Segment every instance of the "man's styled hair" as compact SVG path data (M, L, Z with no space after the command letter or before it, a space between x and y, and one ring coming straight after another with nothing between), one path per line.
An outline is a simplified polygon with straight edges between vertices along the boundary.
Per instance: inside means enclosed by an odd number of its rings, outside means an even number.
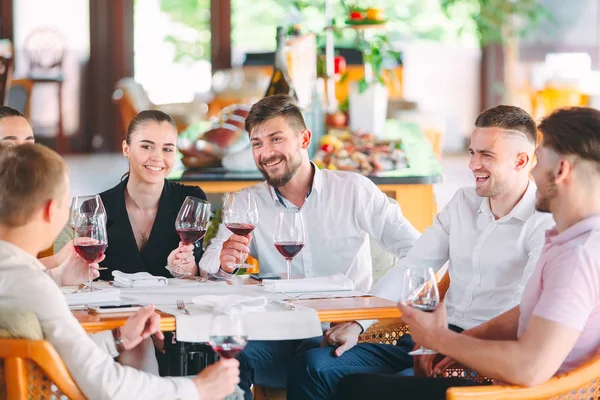
M24 144L19 146L11 146L0 150L0 223L12 227L19 227L29 222L41 206L49 200L56 199L65 183L66 165L61 157L51 149L38 144Z
M506 130L519 132L525 135L526 139L535 146L537 143L537 135L536 124L530 115L525 111L519 107L503 105L500 105L484 111L479 115L475 123L476 127L486 128L491 127L497 127Z
M258 126L268 120L281 116L286 117L289 125L297 134L306 129L305 122L300 108L298 107L294 98L288 95L274 95L263 98L252 106L245 121L245 129L249 134L254 127Z
M591 108L581 107L568 108L558 109L543 119L538 128L543 136L543 145L553 150L562 155L574 155L584 160L596 162L600 169L600 111Z

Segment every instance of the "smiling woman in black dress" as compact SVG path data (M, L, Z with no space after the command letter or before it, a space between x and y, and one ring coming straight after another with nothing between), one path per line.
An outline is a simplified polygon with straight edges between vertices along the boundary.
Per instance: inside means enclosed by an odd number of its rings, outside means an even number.
M156 276L172 277L165 265L174 270L178 266L183 272L198 275L198 262L202 254L202 240L195 244L183 246L175 230L175 220L181 206L187 195L206 200L206 194L198 187L186 186L166 180L176 160L176 150L177 132L175 123L169 115L157 110L145 110L136 115L129 125L126 138L123 142L123 154L129 159L130 167L128 175L115 187L100 194L107 213L108 248L105 253L106 258L100 265L109 268L101 273L101 279L112 280L111 271L117 270L127 273L132 273L144 271Z

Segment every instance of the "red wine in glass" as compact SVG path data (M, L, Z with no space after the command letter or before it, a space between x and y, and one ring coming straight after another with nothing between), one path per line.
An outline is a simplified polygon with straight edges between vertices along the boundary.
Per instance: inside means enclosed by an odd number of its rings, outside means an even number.
M107 247L107 243L100 243L98 244L75 244L74 247L78 255L84 260L89 263L92 263L99 259L103 254Z
M247 341L246 337L240 336L214 336L210 338L210 344L214 351L222 357L228 359L235 358L242 352L245 347Z
M255 228L255 224L243 223L228 223L230 224L226 224L226 226L230 231L236 235L241 236L246 236L250 234Z
M304 243L288 242L278 242L274 244L279 253L287 260L291 260L301 251L304 246Z
M182 228L178 229L175 229L181 241L184 245L189 245L194 243L203 238L206 233L206 229L200 228Z

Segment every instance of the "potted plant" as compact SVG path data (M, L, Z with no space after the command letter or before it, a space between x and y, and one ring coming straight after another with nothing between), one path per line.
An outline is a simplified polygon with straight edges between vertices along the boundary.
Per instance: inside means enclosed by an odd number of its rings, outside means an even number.
M369 39L361 34L361 48L363 53L364 73L363 79L350 84L349 104L350 126L351 130L359 130L379 136L383 134L387 113L388 91L384 77L387 70L392 70L401 62L400 53L394 50L386 35L378 34ZM390 79L395 79L395 73L389 73Z
M551 18L550 12L543 5L543 0L441 0L441 8L450 18L454 10L462 12L467 9L474 24L481 48L491 44L498 43L503 46L504 58L504 101L510 104L514 102L515 96L518 89L515 80L517 75L516 71L519 57L519 38L523 37L544 19Z

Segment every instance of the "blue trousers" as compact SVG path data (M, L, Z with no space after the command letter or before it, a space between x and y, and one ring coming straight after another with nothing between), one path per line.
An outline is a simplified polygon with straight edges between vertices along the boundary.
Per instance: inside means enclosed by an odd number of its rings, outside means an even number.
M262 386L281 388L285 388L287 379L292 361L296 356L310 349L314 349L319 347L322 340L322 336L303 340L267 341L249 341L244 350L238 357L240 364L240 382L239 386L245 391L245 400L252 400L252 395L250 387L253 383Z
M280 388L287 388L287 396L288 400L301 399L328 399L332 397L338 383L345 375L363 372L394 374L404 370L411 371L412 357L406 354L415 346L409 335L403 335L396 346L376 344L359 344L339 357L333 355L334 347L320 347L322 336L304 340L272 341L250 341L238 358L240 362L240 386L245 392L245 400L252 400L250 388L251 384Z

